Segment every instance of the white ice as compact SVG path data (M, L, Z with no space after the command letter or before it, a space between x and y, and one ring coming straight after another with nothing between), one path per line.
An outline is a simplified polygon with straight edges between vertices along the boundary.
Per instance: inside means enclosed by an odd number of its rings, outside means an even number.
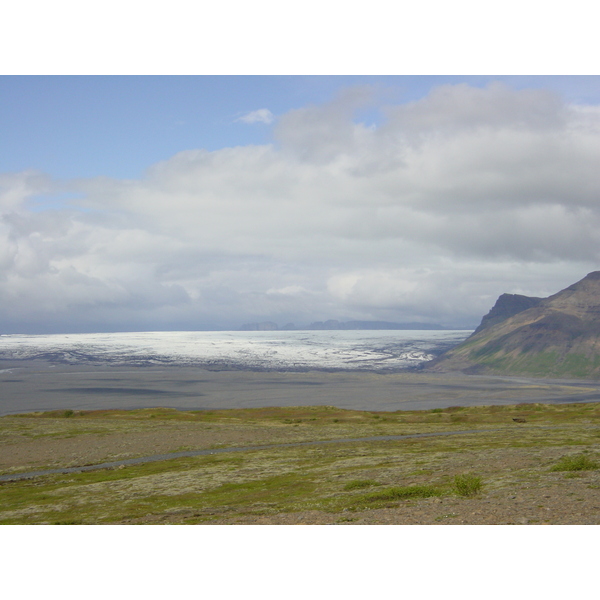
M246 368L289 369L401 369L433 359L432 351L441 344L458 343L469 335L471 331L323 331L217 332L195 331L41 335L0 335L0 358L9 359L41 358L49 357L77 364L89 360L114 363L163 364L192 364Z

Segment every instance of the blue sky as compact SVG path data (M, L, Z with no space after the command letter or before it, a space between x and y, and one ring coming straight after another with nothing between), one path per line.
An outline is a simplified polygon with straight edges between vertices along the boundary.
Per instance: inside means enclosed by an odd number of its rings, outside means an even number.
M272 320L281 326L329 319L437 323L458 328L475 326L502 292L547 296L600 268L600 76L352 76L0 76L0 331L10 333L236 328L250 322Z
M305 76L0 76L0 164L3 171L40 170L58 179L101 176L123 178L140 178L148 167L181 151L201 148L212 151L228 147L272 142L272 128L263 122L247 124L239 119L250 112L267 108L275 117L310 104L321 104L334 98L338 91L353 86L365 85L373 88L375 100L356 115L355 119L377 124L384 118L379 109L387 104L412 101L422 98L433 88L442 84L463 82L482 88L491 81L506 81L513 89L536 88L554 90L568 102L597 103L600 98L599 78L591 76Z

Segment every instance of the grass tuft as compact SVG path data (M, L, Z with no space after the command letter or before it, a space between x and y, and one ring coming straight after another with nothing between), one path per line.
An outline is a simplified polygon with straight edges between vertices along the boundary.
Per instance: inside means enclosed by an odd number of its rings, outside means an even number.
M464 497L471 497L477 495L481 490L483 486L481 478L477 476L469 474L464 474L462 475L456 475L454 479L454 485L458 494Z
M570 455L562 457L550 470L553 471L572 471L595 470L600 468L600 464L598 462L594 461L584 454L580 454L576 455Z
M442 491L436 487L428 485L415 485L411 486L394 487L364 495L361 499L368 502L390 501L414 498L425 498L442 495Z

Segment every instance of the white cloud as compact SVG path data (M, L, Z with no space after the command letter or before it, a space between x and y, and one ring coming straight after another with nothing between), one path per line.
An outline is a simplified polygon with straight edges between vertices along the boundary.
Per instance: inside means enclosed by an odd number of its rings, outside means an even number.
M57 183L35 172L0 176L0 301L3 308L0 329L31 328L139 328L237 326L256 319L300 323L326 319L426 320L459 325L475 324L503 291L547 296L600 267L600 173L597 167L600 142L600 109L571 106L545 91L516 91L496 84L480 90L463 85L441 87L422 100L385 109L388 119L376 129L354 121L355 110L373 100L366 89L350 90L328 105L304 107L281 116L275 129L276 144L183 152L151 167L142 180L93 179L68 182L68 189L84 196L61 210L32 210L31 197L57 190Z
M260 123L271 124L275 118L271 111L265 108L257 110L248 113L235 120L240 121L249 124Z

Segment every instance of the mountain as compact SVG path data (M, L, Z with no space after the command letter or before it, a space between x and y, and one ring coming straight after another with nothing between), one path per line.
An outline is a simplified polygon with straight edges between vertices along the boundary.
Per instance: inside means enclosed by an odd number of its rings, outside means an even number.
M407 323L401 323L382 321L354 321L342 322L335 320L329 320L324 322L314 322L303 329L309 330L442 330L447 328L437 324L430 324L413 322Z
M301 327L297 327L292 323L288 323L280 329L286 331L295 330L444 330L449 328L436 324L430 324L414 322L406 323L399 323L383 321L355 321L341 322L337 320L328 320L324 322L314 322L309 325ZM274 331L279 330L278 324L270 322L251 323L243 325L239 331Z
M240 331L277 331L278 327L276 323L268 321L268 322L253 323L245 324L240 328Z
M543 299L517 295L503 294L489 313L482 319L482 323L465 342L448 351L430 363L426 368L433 371L459 371L475 374L529 375L535 376L600 378L600 270L589 274L582 280L551 296Z

